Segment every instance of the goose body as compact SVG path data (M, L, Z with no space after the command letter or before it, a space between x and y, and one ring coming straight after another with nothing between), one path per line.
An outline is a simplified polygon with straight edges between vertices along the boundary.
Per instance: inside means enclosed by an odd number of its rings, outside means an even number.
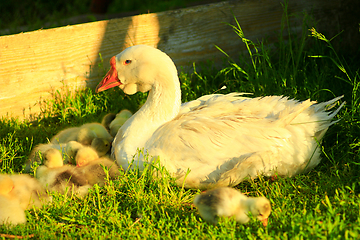
M25 172L31 172L32 168L34 167L34 163L41 165L42 162L45 158L45 153L50 149L54 149L60 151L62 155L63 160L66 164L72 162L78 149L83 147L83 145L75 141L69 141L71 142L60 144L54 144L50 143L46 144L39 144L34 148L30 154L28 159L27 159L25 168Z
M198 99L181 105L181 97L180 86L175 65L165 53L149 46L137 45L126 49L111 59L111 69L97 87L97 92L118 86L127 94L149 91L147 101L119 130L113 142L112 153L118 164L127 170L135 155L133 166L137 166L142 170L145 162L150 162L159 157L160 163L176 178L179 185L184 183L185 187L205 189L223 186L234 186L248 177L254 178L261 174L270 176L275 173L286 176L292 176L311 169L320 162L320 152L318 144L330 125L337 121L332 120L342 106L332 112L328 111L341 97L335 98L327 102L317 103L309 100L301 102L281 96L270 96L258 98L248 98L239 93L205 95ZM144 154L137 154L137 149L144 149ZM149 158L145 157L149 153Z
M132 114L129 110L125 109L122 109L111 122L109 125L109 131L112 136L115 137L118 131L125 122L132 116Z
M108 130L111 135L111 136L115 137L117 133L120 128L132 115L132 114L129 110L125 109L123 109L117 114L110 113L104 116L102 120L102 125Z
M194 204L197 208L200 214L206 221L216 225L218 221L218 217L234 217L237 222L242 223L247 223L250 219L248 215L250 211L252 215L262 222L264 226L267 226L267 221L269 214L270 216L271 208L270 201L264 197L258 197L252 198L245 195L234 189L227 187L222 187L220 188L212 189L195 196L194 200Z
M74 193L80 197L85 196L88 192L89 188L91 187L84 176L76 172L76 167L69 165L63 165L62 157L59 151L55 149L51 149L46 152L46 156L47 156L44 160L44 165L39 166L36 172L36 176L39 181L47 190L52 191L58 192L62 194L67 193Z
M0 225L3 224L9 224L14 225L19 224L26 223L26 218L24 210L21 208L17 200L14 200L5 196L0 194Z
M7 175L3 174L0 174L0 224L10 224L15 225L17 224L26 223L26 218L24 210L20 205L19 199L13 195L13 191L15 187L13 182L11 178Z
M63 165L64 164L75 164L75 159L77 152L81 149L85 147L85 146L80 143L76 141L70 141L64 144L61 144L62 148Z
M31 209L34 207L41 208L45 204L51 202L51 198L46 192L43 186L39 182L38 180L26 174L12 174L8 175L13 182L14 186L13 190L12 190L10 195L14 198L18 199L21 208L25 210Z
M99 186L103 186L107 178L107 175L104 169L105 167L108 171L108 175L109 179L114 179L120 175L119 169L116 163L108 158L104 157L99 158L95 151L91 148L84 148L78 151L76 158L77 168L77 172L85 177L90 185L99 184Z
M57 144L62 143L66 143L70 141L76 141L84 145L91 145L94 138L101 138L109 142L110 144L113 139L113 138L103 125L99 123L87 123L85 124L84 124L79 127L72 127L61 131L57 134L51 138L51 143Z
M64 143L56 143L40 144L35 147L30 154L28 160L26 161L25 172L30 172L35 162L40 165L45 157L44 156L45 152L51 149L55 149L61 152L64 164L75 164L75 157L78 150L86 146L76 141L71 140L71 141ZM108 140L101 138L97 137L93 138L90 146L96 151L99 156L103 156L107 154L110 150L111 144Z
M102 138L97 137L93 139L90 146L96 151L99 156L105 156L109 151L111 147L111 141L107 140L108 139Z
M102 120L101 123L106 129L108 132L110 129L110 125L112 121L116 118L116 114L112 113L109 113L105 115Z

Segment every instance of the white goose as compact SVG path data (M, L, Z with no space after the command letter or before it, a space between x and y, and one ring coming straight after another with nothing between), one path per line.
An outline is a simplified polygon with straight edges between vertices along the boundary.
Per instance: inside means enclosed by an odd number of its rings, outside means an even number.
M286 176L292 176L311 169L320 162L320 153L317 142L321 140L329 126L336 122L332 120L344 103L333 112L327 112L341 97L335 98L327 102L317 103L309 100L301 102L280 96L272 96L257 98L242 97L240 93L206 95L194 101L181 105L181 92L176 68L169 56L159 50L148 46L139 45L128 48L111 59L111 69L97 87L95 91L100 92L118 85L127 94L133 94L139 91L149 93L146 103L120 128L113 142L112 153L118 164L127 170L138 148L152 156L147 159L143 154L138 154L133 165L138 165L141 171L145 162L159 158L161 165L177 178L177 183L186 187L204 189L223 186L234 186L247 177L255 178L260 174L270 176L275 173Z

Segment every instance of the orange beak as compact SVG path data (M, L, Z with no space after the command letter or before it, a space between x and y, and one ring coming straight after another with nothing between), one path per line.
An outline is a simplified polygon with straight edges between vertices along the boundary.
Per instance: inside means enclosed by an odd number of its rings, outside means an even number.
M118 86L122 84L118 78L116 68L116 63L115 56L111 58L110 63L111 67L110 69L101 82L97 85L96 90L95 88L96 93Z
M265 228L268 224L268 218L264 219L263 218L262 223Z

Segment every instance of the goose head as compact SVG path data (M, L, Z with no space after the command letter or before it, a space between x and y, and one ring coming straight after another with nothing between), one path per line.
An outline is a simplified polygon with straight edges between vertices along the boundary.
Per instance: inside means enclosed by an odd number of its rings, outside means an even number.
M150 91L155 81L160 78L165 79L172 79L176 75L177 78L177 71L175 66L171 59L164 53L159 50L149 46L141 45L137 45L128 48L119 54L111 58L110 62L111 68L104 78L96 88L96 92L100 92L110 88L118 86L127 94L132 95L139 91L145 92Z
M252 200L250 206L250 211L252 214L254 216L263 223L264 226L267 226L268 220L268 218L271 212L271 206L270 202L267 198L263 197L259 197L257 198L252 198Z

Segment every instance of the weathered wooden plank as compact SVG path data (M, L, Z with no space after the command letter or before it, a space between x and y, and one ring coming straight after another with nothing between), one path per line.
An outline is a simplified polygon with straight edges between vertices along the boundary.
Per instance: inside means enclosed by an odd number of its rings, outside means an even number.
M194 62L203 61L209 59L219 59L224 56L213 45L217 45L233 56L237 54L244 49L244 45L238 37L226 23L234 24L234 15L240 23L247 37L255 41L267 37L270 41L276 41L283 12L282 6L278 0L261 0L257 1L230 1L165 12L140 15L136 16L76 25L46 30L41 30L13 35L0 37L0 116L4 116L7 112L11 116L23 118L30 114L39 112L39 106L35 104L41 99L51 98L51 91L65 86L71 89L85 87L94 87L99 82L109 66L108 62L110 57L129 46L139 44L145 44L157 47L170 55L178 66L187 66ZM320 16L325 10L335 8L337 3L320 0L305 0L301 1L289 1L289 13L299 13L306 10ZM290 17L292 22L299 22L300 18ZM99 66L101 62L99 52L104 60L103 67ZM299 32L299 27L292 30Z

